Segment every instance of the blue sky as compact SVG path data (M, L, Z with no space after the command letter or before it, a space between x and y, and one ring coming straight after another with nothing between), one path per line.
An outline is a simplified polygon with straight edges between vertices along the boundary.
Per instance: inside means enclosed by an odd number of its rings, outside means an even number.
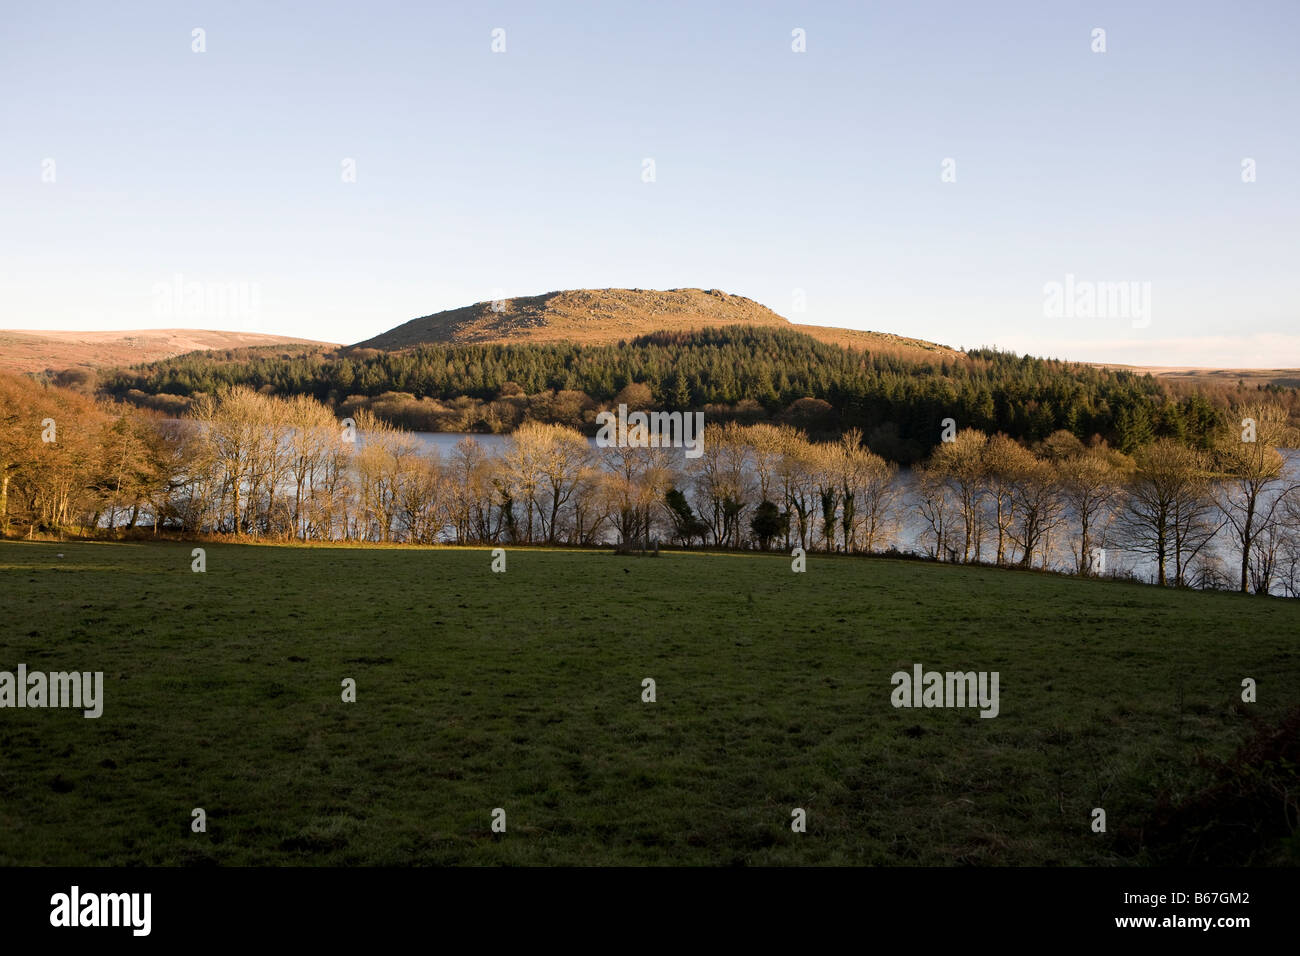
M1300 78L1300 4L1293 2L1036 2L1015 3L60 3L11 5L0 44L0 328L91 329L180 326L255 330L352 343L419 315L491 298L582 287L717 288L754 298L797 322L891 331L965 347L988 345L1075 359L1169 365L1300 366ZM1143 314L1049 313L1045 285L1134 281L1150 292ZM178 283L207 292L182 309L162 292ZM244 310L212 297L210 289L243 288ZM794 29L806 31L806 53L791 50ZM1094 28L1105 29L1105 53L1092 52ZM492 52L493 29L505 30L505 53ZM1255 182L1243 182L1242 160L1255 160ZM193 29L204 30L205 52L193 52ZM655 182L643 182L643 160L654 160ZM944 159L954 160L955 181L942 181ZM345 159L355 160L355 182L344 182Z

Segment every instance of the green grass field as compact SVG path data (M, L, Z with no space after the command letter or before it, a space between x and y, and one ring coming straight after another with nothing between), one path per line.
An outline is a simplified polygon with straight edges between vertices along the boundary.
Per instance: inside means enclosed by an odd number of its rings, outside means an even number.
M71 710L0 709L0 865L553 864L1142 864L1153 860L1136 839L1160 804L1177 804L1202 789L1259 722L1278 720L1300 701L1300 602L898 561L810 557L806 574L793 574L784 556L667 554L655 559L586 552L509 549L507 573L492 574L488 550L301 548L207 544L207 573L191 572L190 544L0 543L0 669L105 671L104 716L93 721ZM918 662L931 669L999 671L1000 716L981 720L977 710L893 708L889 676ZM1296 863L1295 841L1277 840L1248 862ZM1258 681L1259 702L1240 703L1242 677ZM191 833L191 809L205 808L209 832ZM1091 808L1107 810L1107 833L1091 832ZM791 832L791 810L807 810L807 833ZM643 677L657 681L657 702L641 702ZM491 832L491 811L506 809L507 832ZM341 681L357 680L357 702L341 701Z

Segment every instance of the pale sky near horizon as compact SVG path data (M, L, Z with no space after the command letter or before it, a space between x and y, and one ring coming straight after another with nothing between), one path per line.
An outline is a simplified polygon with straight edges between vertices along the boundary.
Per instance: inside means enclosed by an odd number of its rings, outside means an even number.
M962 347L993 345L1044 356L1157 365L1300 367L1300 77L1300 1L1264 2L554 3L39 3L8 6L0 49L0 329L220 328L356 342L417 316L482 300L574 288L716 288L755 299L795 322L889 331ZM1136 296L1118 316L1080 299L1054 311L1047 288L1066 284L1135 283ZM504 52L492 52L494 29L504 29Z

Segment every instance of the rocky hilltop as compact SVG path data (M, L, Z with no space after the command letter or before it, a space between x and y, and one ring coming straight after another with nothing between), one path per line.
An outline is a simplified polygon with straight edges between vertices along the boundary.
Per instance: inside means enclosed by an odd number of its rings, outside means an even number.
M657 331L694 329L741 324L787 327L833 344L864 349L957 354L943 346L897 335L795 324L752 299L715 290L679 289L661 291L634 289L582 289L502 300L498 303L487 301L414 319L353 347L395 351L428 343L480 344L514 342L538 343L567 341L582 344L608 344Z

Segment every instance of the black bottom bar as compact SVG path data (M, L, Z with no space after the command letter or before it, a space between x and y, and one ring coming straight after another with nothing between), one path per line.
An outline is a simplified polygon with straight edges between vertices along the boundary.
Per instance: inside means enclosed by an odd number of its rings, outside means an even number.
M564 869L31 869L0 869L0 918L7 943L26 937L97 944L108 940L218 943L283 937L331 944L401 934L449 942L466 932L487 934L493 941L517 933L537 941L613 933L627 938L682 939L669 931L684 924L727 936L846 932L858 939L911 935L917 942L965 938L973 944L999 940L1061 938L1210 939L1227 943L1293 932L1298 870L996 869ZM50 918L70 924L75 885L78 922L119 919L120 926L53 926ZM144 923L144 900L101 895L149 893L148 936L134 934Z

